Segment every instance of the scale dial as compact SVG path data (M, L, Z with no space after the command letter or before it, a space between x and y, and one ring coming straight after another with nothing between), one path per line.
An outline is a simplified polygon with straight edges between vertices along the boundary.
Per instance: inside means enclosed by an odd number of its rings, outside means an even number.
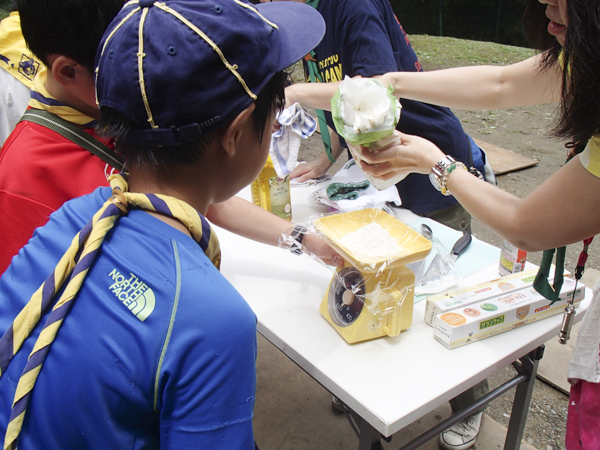
M351 325L359 316L363 308L366 291L364 278L359 270L353 267L346 267L339 271L334 280L328 294L328 307L331 319L339 326L344 327Z

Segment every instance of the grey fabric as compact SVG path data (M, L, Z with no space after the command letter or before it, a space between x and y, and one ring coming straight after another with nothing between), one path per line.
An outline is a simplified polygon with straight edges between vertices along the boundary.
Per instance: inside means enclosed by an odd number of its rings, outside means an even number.
M485 395L490 392L489 385L487 379L486 379L456 397L450 401L450 405L454 413L469 406L479 399ZM487 405L484 405L472 414L474 414L484 411Z
M600 328L598 325L600 321L600 279L598 279L593 289L594 295L593 299L585 315L578 332L578 338L572 358L569 365L568 374L568 380L573 386L580 380L584 380L591 383L600 383L600 363L599 359L600 335Z
M453 229L460 231L467 231L471 234L471 216L462 205L458 203L453 206L422 215L443 224Z

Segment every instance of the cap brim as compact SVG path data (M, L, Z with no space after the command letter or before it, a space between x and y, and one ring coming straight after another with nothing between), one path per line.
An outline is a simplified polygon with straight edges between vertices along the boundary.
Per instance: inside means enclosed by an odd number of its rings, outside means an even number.
M280 54L278 70L282 70L292 65L309 53L318 45L325 33L325 23L319 12L312 7L305 4L292 1L280 1L276 2L263 3L255 5L257 9L264 17L278 26L281 38L280 43Z

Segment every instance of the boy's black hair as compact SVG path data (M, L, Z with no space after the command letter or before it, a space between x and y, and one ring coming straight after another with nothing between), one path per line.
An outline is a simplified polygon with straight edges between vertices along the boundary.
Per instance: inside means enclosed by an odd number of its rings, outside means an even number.
M21 21L21 28L26 42L29 48L44 64L48 66L48 57L54 54L67 56L83 66L92 74L94 70L94 62L96 51L105 30L124 4L124 0L16 0Z
M107 107L101 107L101 116L98 127L98 133L103 136L117 139L116 151L124 157L127 162L127 167L145 166L158 167L169 167L184 164L192 164L202 157L204 153L214 140L219 128L203 134L200 139L172 146L140 146L123 141L119 142L118 138L125 135L129 129L136 127L131 120L115 109ZM264 132L267 121L271 119L274 112L282 110L285 104L285 83L288 78L288 74L282 71L275 74L262 89L255 102L255 108L252 115L254 122L254 127L260 143L265 137ZM173 107L177 107L176 102Z
M525 24L529 39L545 54L541 70L550 68L562 60L563 68L560 113L552 132L554 136L570 139L569 147L600 134L600 63L600 3L596 0L567 0L568 23L564 47L557 42L556 38L548 33L547 28L549 20L545 15L546 5L540 4L538 0L529 0L526 11Z

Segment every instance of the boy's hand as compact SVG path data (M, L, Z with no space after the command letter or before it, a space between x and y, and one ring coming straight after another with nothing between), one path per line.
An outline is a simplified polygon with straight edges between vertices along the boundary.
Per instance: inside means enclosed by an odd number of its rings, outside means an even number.
M303 182L312 179L316 179L324 175L327 171L329 167L326 163L324 164L320 157L312 161L300 164L290 173L290 180L295 179L299 182Z
M305 234L302 244L305 248L307 252L317 257L326 264L331 266L340 267L344 264L343 258L323 240L314 234Z

